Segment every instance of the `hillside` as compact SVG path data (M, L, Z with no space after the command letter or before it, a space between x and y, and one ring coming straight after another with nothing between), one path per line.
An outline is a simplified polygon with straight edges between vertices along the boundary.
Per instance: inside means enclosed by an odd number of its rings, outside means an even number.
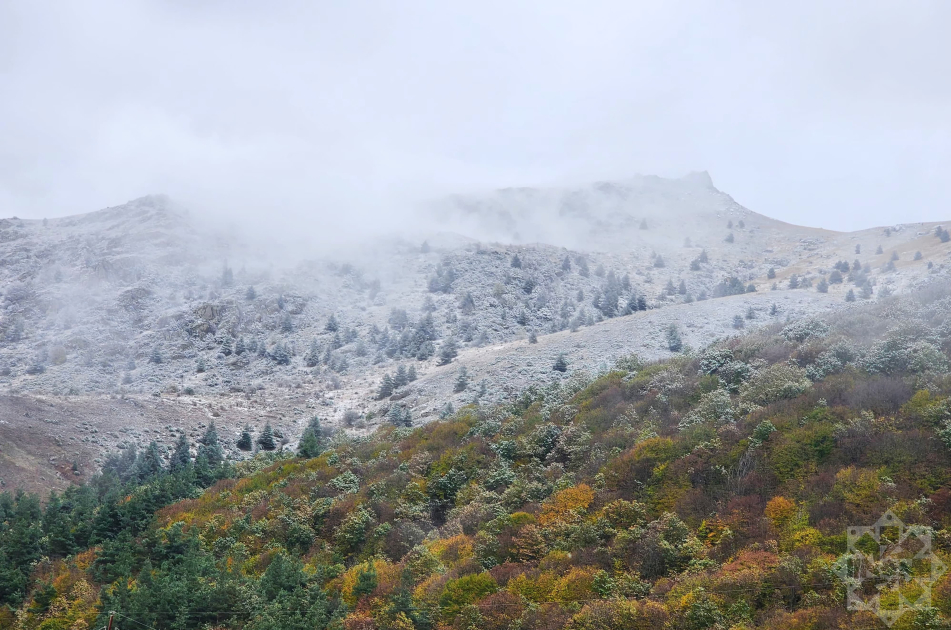
M860 301L904 292L947 272L951 245L936 236L936 225L903 225L845 234L789 225L744 209L701 173L677 180L648 177L562 189L513 189L433 201L428 220L399 236L318 253L284 248L205 223L163 196L146 197L115 208L50 221L0 220L0 440L0 484L37 489L63 486L95 471L104 453L122 444L143 448L155 438L168 458L179 430L194 438L215 418L229 458L247 457L235 444L246 423L257 435L268 421L292 448L311 414L319 414L326 424L365 434L387 417L418 425L477 398L485 404L503 403L530 383L558 382L577 370L590 374L632 350L647 359L668 357L667 328L675 323L685 345L696 349L745 329L847 306L846 293L851 289ZM380 397L384 375L394 376L412 367L418 379ZM550 368L562 353L569 369L565 375ZM462 367L469 377L464 391L454 392Z
M313 428L307 458L265 453L234 466L223 461L217 436L206 430L196 459L180 447L165 470L156 450L132 459L114 456L92 485L71 488L42 507L36 496L0 496L0 592L16 612L0 613L0 626L20 629L102 627L113 613L117 627L194 628L498 629L779 628L802 630L885 627L875 613L846 610L844 576L853 574L857 556L847 554L847 527L872 524L888 510L934 544L932 561L890 564L871 540L858 540L879 580L857 595L887 611L900 609L899 594L914 603L929 584L932 599L895 618L894 629L945 628L951 615L951 576L931 568L951 560L951 300L945 281L918 290L787 323L773 323L703 349L650 363L628 355L590 378L581 371L559 383L527 386L507 405L469 405L417 429L383 426L365 438Z

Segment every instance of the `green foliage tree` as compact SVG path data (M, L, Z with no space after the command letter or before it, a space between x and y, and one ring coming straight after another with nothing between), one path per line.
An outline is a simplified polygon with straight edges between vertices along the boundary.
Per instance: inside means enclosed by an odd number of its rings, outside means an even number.
M265 426L260 436L258 437L257 442L261 449L267 451L272 451L276 449L276 444L273 430L269 422L266 422Z
M250 451L253 447L253 438L251 432L250 426L246 425L243 430L236 444L239 449L245 451Z
M187 469L191 464L190 447L185 433L180 433L173 452L170 459L169 466L170 471L176 472Z
M298 456L304 458L314 458L319 456L323 451L323 440L321 424L318 416L314 416L310 421L303 433L298 448Z

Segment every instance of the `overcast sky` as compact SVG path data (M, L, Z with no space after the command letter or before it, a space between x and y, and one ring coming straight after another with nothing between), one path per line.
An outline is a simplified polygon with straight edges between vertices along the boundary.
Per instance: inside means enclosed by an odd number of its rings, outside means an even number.
M797 223L843 230L951 216L951 0L681 1L394 1L288 2L89 0L76 1L0 0L0 216L43 217L91 211L153 192L165 192L199 209L284 220L306 215L338 221L384 216L418 196L481 187L564 184L622 177L636 173L679 176L693 170L709 170L717 186L754 211Z

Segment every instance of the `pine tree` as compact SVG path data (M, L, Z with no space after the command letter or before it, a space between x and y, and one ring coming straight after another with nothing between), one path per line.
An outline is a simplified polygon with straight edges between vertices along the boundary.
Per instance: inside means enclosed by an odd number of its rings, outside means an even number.
M257 294L253 286L249 286L245 293L245 298L247 301L251 301L256 300Z
M567 371L568 365L566 358L564 354L559 354L552 368L555 372L556 371L564 373Z
M290 362L290 355L286 347L282 344L277 344L270 354L272 360L279 365L288 365Z
M393 394L394 388L394 382L392 377L388 374L384 374L380 385L377 392L377 398L382 399L387 398Z
M276 443L275 443L273 430L269 422L267 422L261 434L257 439L257 443L261 448L262 450L271 451L276 450Z
M883 254L883 249L881 245L879 245L876 250L876 255L880 255ZM943 237L942 238L942 242L944 242Z
M233 286L234 282L233 277L233 273L230 267L226 264L222 272L221 283L223 287L229 287Z
M856 255L861 254L861 246L860 244L856 244L855 249L855 253Z
M304 362L306 367L316 367L320 362L320 349L316 339L312 339L310 346L307 352L304 356Z
M733 323L732 324L734 329L743 329L745 326L745 321L741 315L735 315L733 319Z
M304 458L313 458L318 457L323 450L322 441L322 430L319 417L315 416L309 423L307 427L304 431L298 447L298 456Z
M702 263L707 263L709 260L708 256L705 250L706 249L702 250L698 258L698 260Z
M646 311L648 307L647 302L645 296L642 295L637 297L637 310Z
M684 280L681 280L678 289L678 293L681 295L685 295L687 292L687 288Z
M666 295L671 296L675 294L677 290L671 279L669 279L667 284L665 287L665 291Z
M407 382L413 382L418 379L416 367L411 364L407 371Z
M251 451L253 447L253 441L250 426L246 425L242 432L240 437L236 444L239 449L243 451Z
M529 344L537 344L538 341L537 336L534 330L533 330L529 332L528 339Z
M206 365L204 359L201 357L199 357L196 364L196 373L204 373L206 370Z
M856 298L855 295L854 290L850 288L845 297L845 301L848 302L854 302Z
M395 375L393 379L393 384L394 390L404 386L409 382L408 379L405 366L401 364L397 367Z
M640 224L639 229L643 230L647 230L648 229L648 225L646 219L642 219L641 223Z
M675 323L670 323L666 332L666 338L668 349L672 352L678 352L682 349L683 345L682 339L678 328Z
M740 229L744 229L745 227L745 223L742 219L738 222L738 226Z
M224 458L222 449L216 429L215 423L211 422L199 442L198 453L204 454L211 468L216 468L222 463Z
M770 279L775 279L776 277L776 273L775 268L771 267L770 267L767 272L767 278Z
M653 264L654 268L664 268L665 266L665 262L661 255L658 254L654 259Z
M799 279L797 275L793 274L789 279L788 284L789 289L797 289L799 286Z
M338 332L339 328L339 324L335 316L336 315L331 314L326 323L325 328L325 332Z
M521 267L522 269L522 264L521 260L517 254L515 254L512 259L511 262L511 267L520 269Z
M731 231L724 240L728 243L734 243L734 235Z
M730 230L734 229L733 228L733 224L732 220L728 220L727 228Z
M169 463L169 467L170 471L175 472L186 469L191 463L188 441L184 433L180 433Z
M468 385L468 377L467 370L464 366L459 369L458 374L456 380L454 384L454 393L460 393L466 389Z
M146 482L158 476L164 472L164 467L157 443L153 440L145 450L139 454L135 464L136 476L140 482Z
M239 356L243 354L246 350L246 345L243 336L239 336L234 349L234 353Z
M756 318L756 313L755 309L751 306L749 306L746 313L746 319L748 320L752 320Z
M778 306L774 303L772 303L770 309L770 315L773 316L777 315L778 311Z
M155 364L159 364L163 363L163 357L158 346L154 346L152 350L149 360L149 362Z
M562 271L567 273L571 271L571 262L569 256L566 254L563 260L561 266Z
M828 283L824 277L818 283L816 288L818 292L823 293L828 293Z
M448 337L443 343L440 350L439 359L439 365L445 365L450 363L458 354L457 346L453 337Z
M372 561L368 561L365 569L361 569L357 575L357 580L352 590L355 597L360 598L372 594L377 587L378 581L377 573L374 565Z

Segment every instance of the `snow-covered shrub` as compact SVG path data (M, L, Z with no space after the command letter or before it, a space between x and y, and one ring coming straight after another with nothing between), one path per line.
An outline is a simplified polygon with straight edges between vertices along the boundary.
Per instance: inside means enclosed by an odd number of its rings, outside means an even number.
M806 375L806 371L794 365L777 363L755 373L750 380L743 384L740 388L741 400L749 407L766 405L784 399L794 398L808 389L812 385Z
M829 331L829 326L825 323L821 321L812 319L806 320L799 320L788 325L781 331L781 335L788 341L802 342L812 337L820 338L826 336Z
M707 349L701 356L699 360L699 368L698 372L700 375L713 374L722 366L733 361L734 357L732 350L726 349Z
M352 471L346 471L345 472L331 480L328 484L336 490L342 493L346 493L350 494L358 492L360 484L359 479Z
M754 369L748 364L734 359L733 351L728 349L709 349L701 355L698 373L702 375L716 374L720 380L732 391L737 391L740 385L752 376Z
M730 395L725 389L717 389L704 394L691 412L680 422L679 427L682 430L691 426L707 422L713 422L719 425L734 422L734 412Z
M896 336L873 345L859 361L859 365L869 373L878 374L891 374L901 372L908 372L919 374L948 371L948 360L942 351L932 342L924 339L913 340L905 336Z
M814 382L821 380L830 374L834 374L840 372L847 365L856 359L857 353L853 345L844 341L835 344L824 351L817 356L813 363L806 367L808 377Z

